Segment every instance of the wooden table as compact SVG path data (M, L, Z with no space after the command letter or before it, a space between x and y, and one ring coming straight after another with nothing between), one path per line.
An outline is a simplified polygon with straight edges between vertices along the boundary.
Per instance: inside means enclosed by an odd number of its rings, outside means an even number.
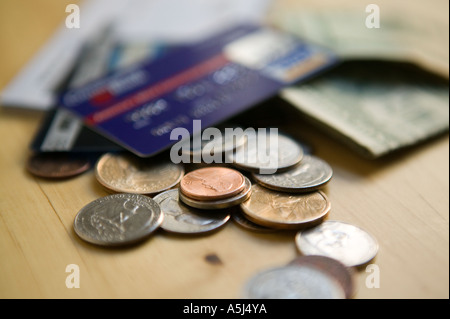
M2 108L0 112L0 134L1 138L0 167L0 297L5 298L240 298L244 283L255 273L266 268L285 264L299 255L294 242L295 232L260 234L247 231L231 222L219 231L207 236L174 236L160 231L140 245L125 249L104 249L83 242L75 234L72 226L75 215L86 203L108 194L96 181L92 170L78 177L63 181L41 180L25 172L25 163L29 155L28 146L44 114L33 112L21 112ZM298 135L313 146L317 155L329 162L334 170L334 178L325 191L333 204L329 219L345 221L366 229L378 239L381 250L372 262L379 268L380 288L370 288L365 283L371 273L359 268L356 274L356 298L449 298L449 143L447 135L377 162L362 159L300 119ZM4 87L48 38L65 17L65 6L69 1L40 1L38 2L23 1L1 1L0 6L0 88ZM66 288L66 267L71 264L78 264L80 272L80 288Z

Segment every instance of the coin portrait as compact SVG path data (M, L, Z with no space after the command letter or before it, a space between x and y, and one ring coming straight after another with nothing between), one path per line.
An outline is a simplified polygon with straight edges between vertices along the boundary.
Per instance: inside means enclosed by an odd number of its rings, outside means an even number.
M114 194L93 201L81 209L76 216L74 222L74 230L79 237L88 242L95 244L109 246L115 246L133 243L146 237L158 228L161 224L164 217L158 204L152 199L146 196L135 194Z
M329 220L313 228L298 232L295 239L298 249L305 255L317 255L326 256L337 260L349 267L362 265L368 262L374 258L378 251L378 244L374 237L364 230L360 228L350 224L338 221Z

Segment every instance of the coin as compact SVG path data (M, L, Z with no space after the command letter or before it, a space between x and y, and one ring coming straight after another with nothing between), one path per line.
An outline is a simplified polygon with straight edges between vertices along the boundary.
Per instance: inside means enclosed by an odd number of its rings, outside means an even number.
M241 209L248 219L258 224L268 227L284 229L298 229L304 227L308 227L316 223L320 223L328 213L331 207L329 200L323 192L319 191L303 194L295 194L281 193L270 190L256 184L252 188L252 193L249 199L240 205Z
M221 209L227 208L238 205L245 201L250 197L252 189L252 185L249 179L244 176L245 182L245 186L243 190L238 194L229 198L216 200L212 201L204 201L192 199L186 196L184 196L182 192L179 192L179 196L181 201L185 204L191 207L210 210Z
M215 211L212 213L196 209L183 204L179 199L179 189L173 189L162 193L154 197L154 200L159 204L164 216L164 220L161 226L161 228L167 231L176 233L189 234L202 233L214 230L226 224L230 218L230 213L227 211Z
M374 258L378 251L378 244L374 237L362 229L353 225L343 222L330 220L310 229L298 232L295 239L296 245L303 255L318 255L325 256L336 259L348 267L357 266L365 264Z
M227 162L232 163L238 168L243 170L265 174L271 174L289 169L296 165L302 160L304 153L301 145L287 135L270 133L268 134L257 133L250 131L247 136L247 143L241 147L233 154L227 154Z
M254 223L246 218L239 209L235 209L232 214L232 218L237 224L246 229L251 231L267 233L278 231L275 229L271 228L259 225L259 224Z
M323 256L316 256L313 255L309 256L302 256L298 257L291 261L288 265L297 265L304 266L302 265L310 266L314 267L326 273L335 279L339 283L343 290L347 299L351 298L354 293L354 288L353 271L335 259Z
M93 201L81 209L76 216L74 222L74 230L79 237L88 242L99 245L110 246L124 245L134 243L145 238L160 227L164 217L158 204L152 199L146 196L137 194L114 194Z
M295 193L308 192L319 189L325 185L331 180L333 173L332 169L328 163L317 157L309 155L306 155L298 165L287 171L275 174L253 174L254 179L260 184L267 188L279 191Z
M230 124L224 124L217 128L213 127L207 128L202 132L197 134L183 142L181 149L181 153L184 155L188 155L193 158L197 157L201 159L205 156L213 156L219 153L223 154L226 153L231 152L245 144L246 140L245 136L243 133L243 129L237 126Z
M345 293L340 285L330 276L316 268L305 265L286 265L288 266L276 267L261 272L252 277L248 282L244 288L244 298L249 299L345 299Z
M67 178L76 176L88 170L91 166L90 160L86 157L65 153L37 153L30 156L26 164L26 169L32 174L39 177L48 178Z
M98 161L96 165L96 177L100 184L112 191L122 193L130 193L137 194L154 195L161 192L176 186L184 175L184 167L165 160L153 159L154 160L140 158L128 153L105 153Z
M241 192L245 186L245 180L243 175L239 172L233 169L222 167L207 167L190 172L183 177L180 183L180 190L183 195L191 199L207 201L229 198Z

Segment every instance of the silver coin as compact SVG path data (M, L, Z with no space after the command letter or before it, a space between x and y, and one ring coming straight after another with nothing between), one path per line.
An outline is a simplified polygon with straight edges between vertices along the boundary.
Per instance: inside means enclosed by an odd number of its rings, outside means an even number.
M164 216L161 212L159 205L152 199L146 196L137 194L114 194L93 201L81 209L76 216L74 222L74 230L79 237L88 242L99 245L112 246L122 245L134 243L145 238L160 227Z
M211 231L220 227L227 223L230 218L230 214L228 212L220 211L208 212L190 207L179 201L179 189L173 189L160 194L154 197L154 200L159 204L164 216L164 220L161 226L161 228L167 231L176 233L189 234L202 233Z
M212 155L220 153L228 153L244 145L246 141L246 137L243 133L243 129L233 125L229 125L229 127L222 126L218 128L211 127L206 129L202 132L195 135L189 139L187 139L182 143L181 152L184 155L188 155L191 157L200 157Z
M246 144L239 148L232 154L227 154L227 162L232 163L238 168L244 170L261 174L272 174L286 170L295 166L303 159L304 153L301 145L291 138L283 134L271 134L273 133L264 134L257 132L247 133L247 140Z
M259 273L249 280L244 289L244 298L249 299L345 299L345 293L342 287L332 277L321 271L311 266L301 265L289 265L285 266L272 268Z
M296 245L303 255L315 255L324 256L336 259L348 267L357 266L365 264L371 260L376 256L379 247L377 242L374 237L362 229L353 225L338 221L328 220L313 228L298 232L295 238Z
M333 171L330 165L323 160L317 157L309 155L306 155L298 165L287 171L275 174L253 174L254 179L263 186L270 189L278 191L296 193L308 192L320 189L330 181L333 175Z
M250 197L251 193L252 185L249 179L244 176L245 182L244 190L238 194L229 198L217 200L204 201L200 200L196 200L188 197L179 192L179 197L182 202L188 206L200 209L213 210L228 208L234 206L238 205L246 201Z

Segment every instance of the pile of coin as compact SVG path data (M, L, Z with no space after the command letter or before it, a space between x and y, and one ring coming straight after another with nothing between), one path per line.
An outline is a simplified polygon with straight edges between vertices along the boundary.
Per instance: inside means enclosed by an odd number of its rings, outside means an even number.
M278 134L277 151L272 153L264 149L269 143L249 143L240 139L234 147L228 140L214 144L214 152L223 152L221 158L228 159L228 163L216 164L199 163L195 164L175 164L167 158L159 156L151 159L140 158L128 152L110 153L103 154L95 163L95 178L111 194L93 201L81 209L75 217L73 226L76 234L83 240L96 245L113 246L133 244L146 239L158 229L177 234L196 234L214 231L221 228L230 220L248 230L259 232L297 231L294 239L301 256L287 265L265 270L253 277L245 287L244 296L250 298L350 298L353 293L351 268L367 263L377 255L378 244L372 236L358 227L338 221L326 220L331 209L331 204L323 189L333 177L333 170L323 159L305 152L303 146L288 135ZM28 164L28 170L38 176L39 162L42 171L48 170L47 166L56 166L55 162L46 161L39 157L32 157ZM74 175L86 170L88 166L79 160L71 165L62 165ZM190 156L212 146L206 143L197 148L189 148ZM263 162L255 155L262 153L268 155ZM63 176L63 170L58 170L57 176ZM262 137L271 140L270 135Z

